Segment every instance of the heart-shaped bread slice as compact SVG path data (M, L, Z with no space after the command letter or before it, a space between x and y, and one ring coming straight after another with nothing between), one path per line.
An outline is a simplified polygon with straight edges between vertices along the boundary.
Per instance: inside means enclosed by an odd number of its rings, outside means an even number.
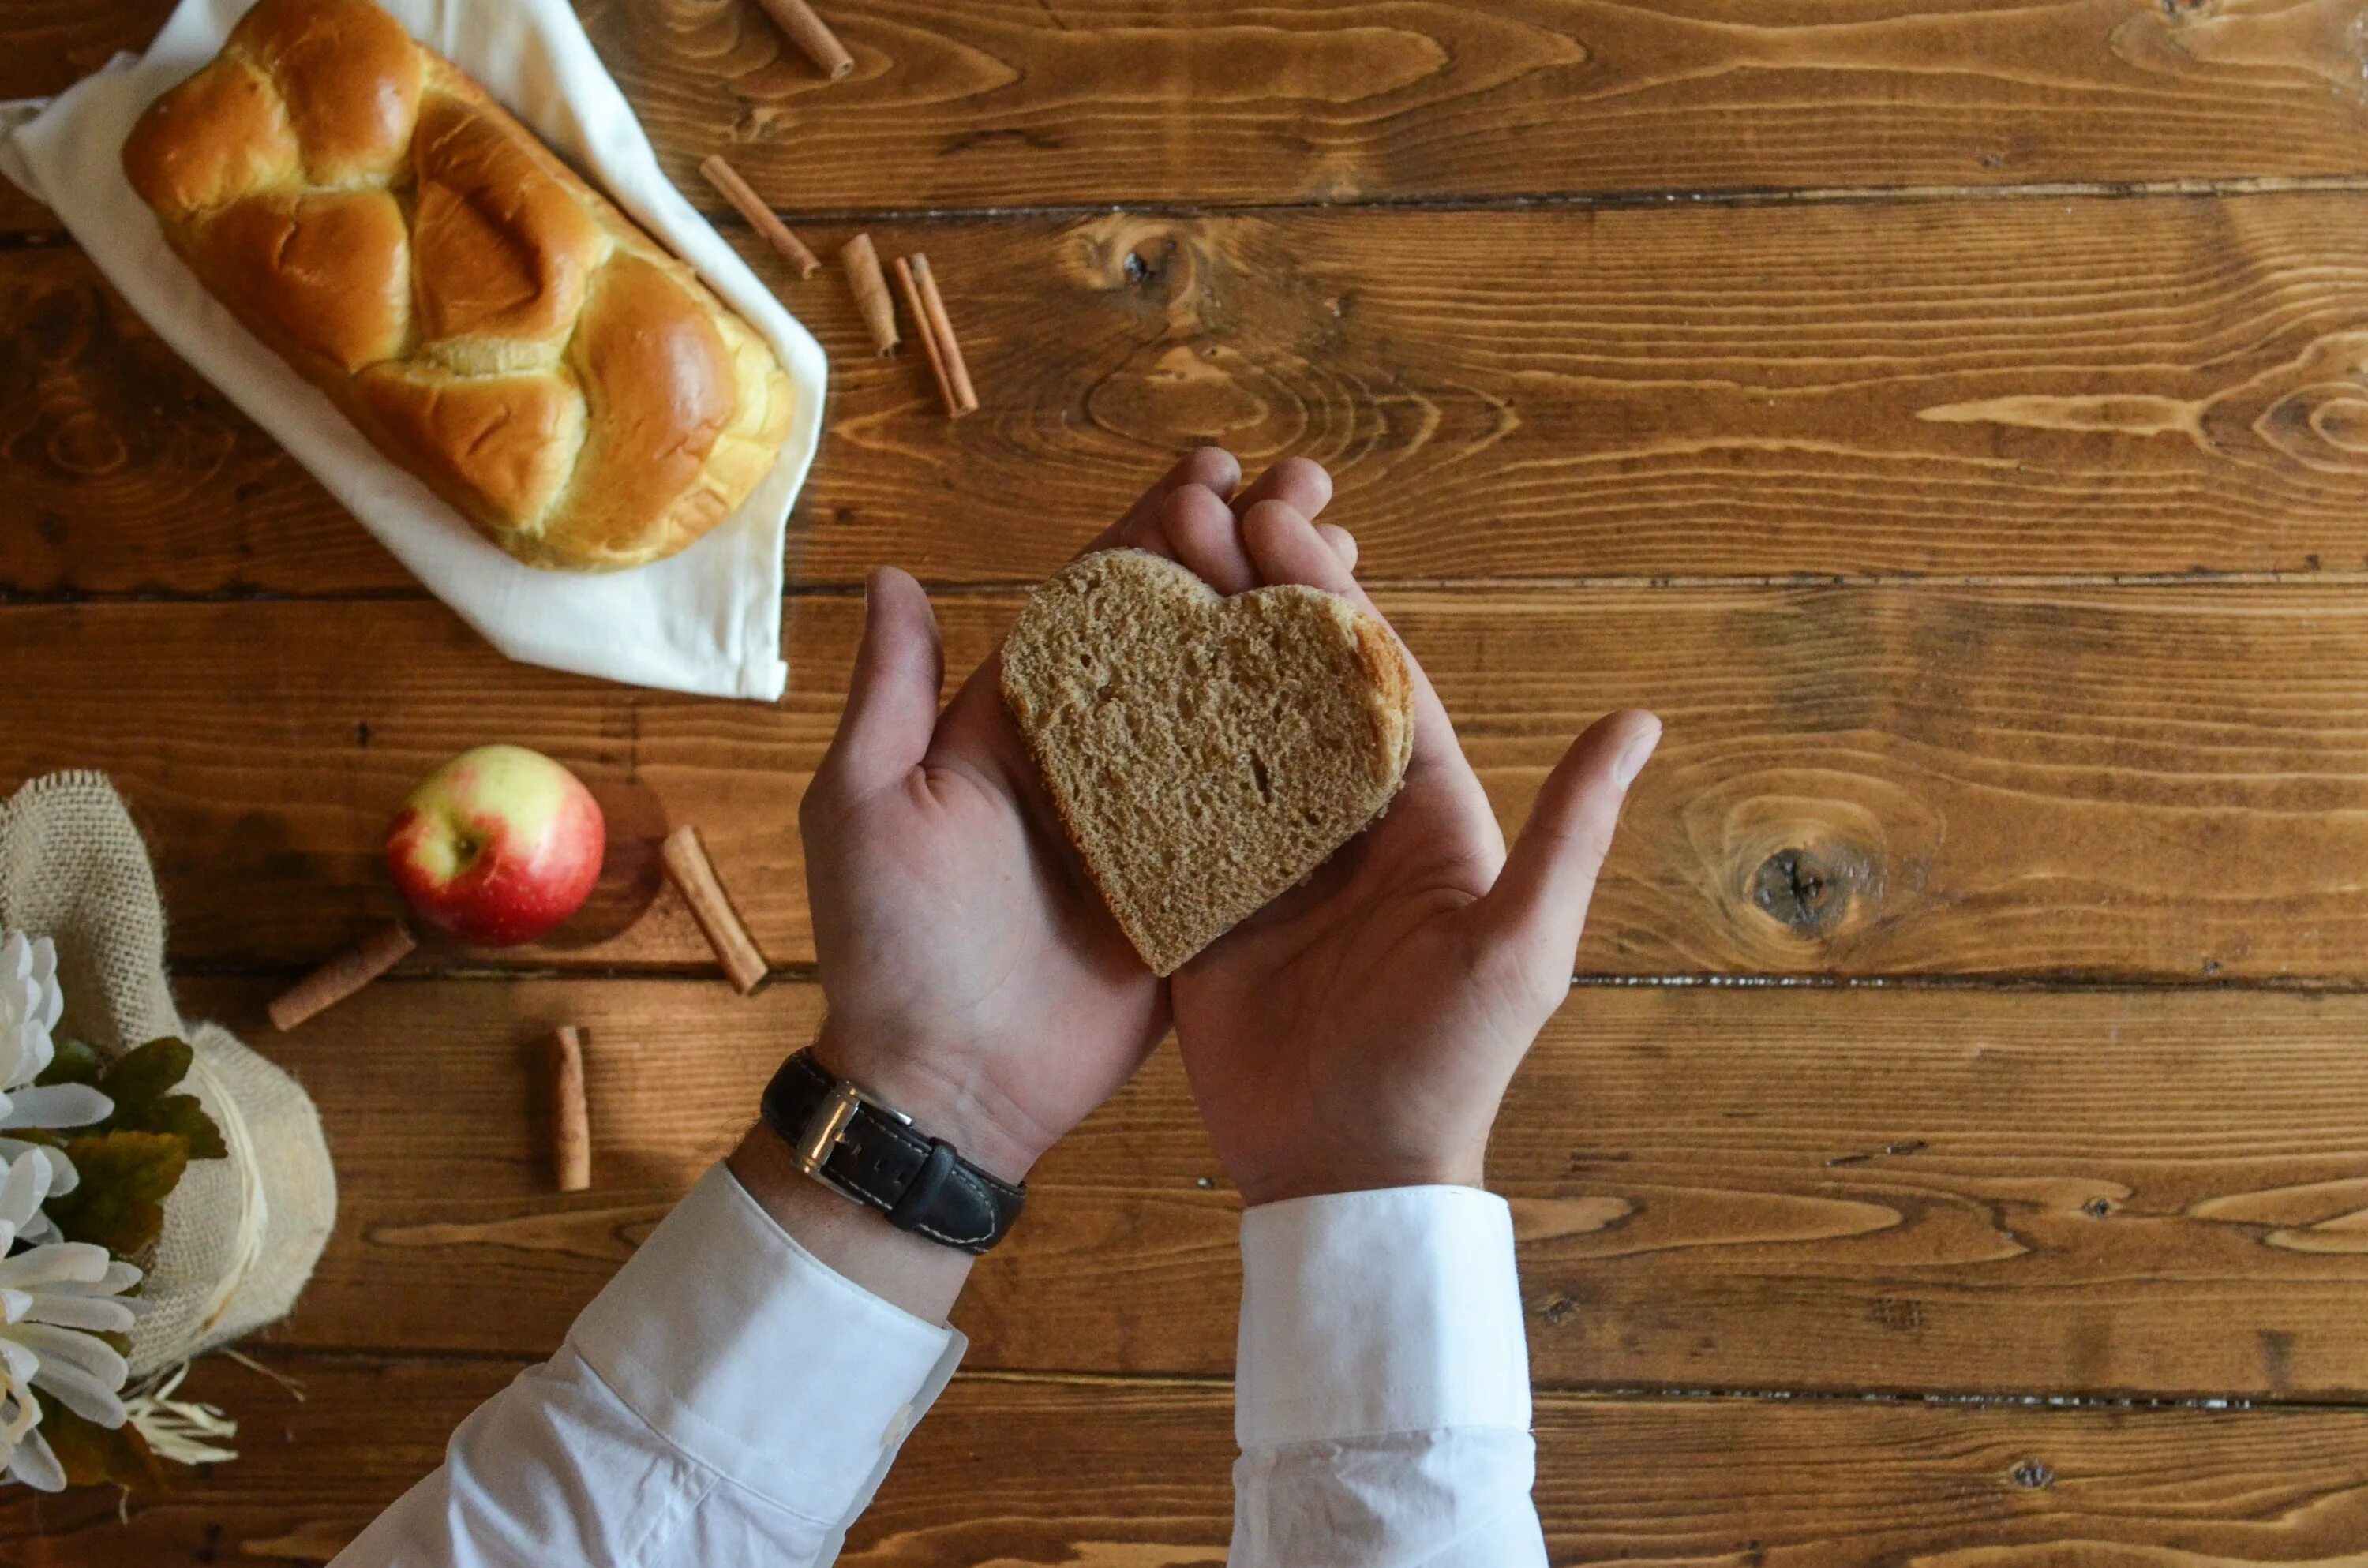
M1412 745L1411 686L1404 658L1389 629L1342 597L1310 587L1282 585L1223 597L1180 564L1132 549L1086 555L1036 588L1004 646L1002 687L1085 865L1125 933L1155 972L1167 976L1237 923L1304 879L1384 809L1403 780Z

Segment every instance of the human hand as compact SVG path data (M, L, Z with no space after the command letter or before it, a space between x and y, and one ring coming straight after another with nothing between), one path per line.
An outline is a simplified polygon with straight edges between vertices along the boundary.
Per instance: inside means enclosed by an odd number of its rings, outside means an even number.
M921 586L905 572L882 567L867 580L863 634L840 726L802 803L799 816L827 1021L814 1049L824 1066L886 1101L998 1176L1017 1182L1049 1145L1125 1082L1168 1027L1165 995L1101 904L1077 862L999 690L999 654L987 659L939 713L943 660L935 618ZM1232 487L1239 469L1227 453L1206 449L1188 455L1088 550L1158 541L1160 506L1181 485Z
M1386 814L1301 885L1222 937L1171 977L1172 1002L1183 1063L1221 1159L1250 1205L1319 1193L1421 1184L1480 1185L1487 1133L1510 1076L1543 1024L1565 997L1585 913L1627 789L1659 739L1660 722L1649 713L1624 710L1600 720L1576 741L1549 777L1511 856L1436 693L1408 653L1414 689L1415 744L1404 789ZM1282 495L1232 508L1208 491L1180 493L1165 509L1162 528L1177 558L1228 595L1271 583L1303 583L1340 594L1372 610L1338 545L1310 521L1330 494L1321 470L1302 462Z
M801 806L801 824L827 1020L814 1049L823 1065L907 1114L993 1174L1016 1182L1049 1145L1119 1088L1167 1030L1167 995L1111 919L1077 860L1000 690L1000 655L988 659L939 714L942 660L934 618L920 586L905 573L883 568L868 582L865 628L842 724ZM1180 496L1222 506L1241 475L1230 454L1205 449L1185 458L1087 550L1133 547L1170 554L1162 523ZM1266 479L1242 495L1245 506L1293 492Z

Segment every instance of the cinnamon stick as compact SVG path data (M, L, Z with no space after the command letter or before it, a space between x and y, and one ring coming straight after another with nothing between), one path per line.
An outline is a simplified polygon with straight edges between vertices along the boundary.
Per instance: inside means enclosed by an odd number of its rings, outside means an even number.
M915 323L934 378L950 415L962 414L935 333L930 330L922 299L907 259L898 256L892 265L910 315Z
M810 57L830 80L837 81L846 77L855 68L852 57L831 30L803 0L758 0L762 6L794 45Z
M957 415L975 411L980 405L927 256L916 252L909 260L926 313L926 330L936 341L936 351L943 357L946 377L951 390L951 411Z
M801 279L810 277L821 265L819 259L774 212L721 154L712 154L701 162L700 172L789 265L796 270Z
M276 1028L284 1033L362 989L415 949L416 941L403 922L396 919L378 927L321 965L269 1005L268 1013Z
M664 843L661 859L666 876L689 905L702 932L735 989L745 995L752 992L766 975L768 964L754 944L714 873L696 828L688 824L675 830Z
M892 301L874 246L868 233L859 233L841 249L840 256L856 300L880 355L885 356L896 348L899 339Z
M559 1191L573 1192L589 1188L591 1177L591 1142L580 1030L568 1025L556 1029L550 1049L551 1131L554 1177Z

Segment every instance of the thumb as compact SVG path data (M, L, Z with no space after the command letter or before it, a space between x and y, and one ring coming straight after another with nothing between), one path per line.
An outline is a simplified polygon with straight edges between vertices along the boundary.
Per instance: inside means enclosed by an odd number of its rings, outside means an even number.
M1611 846L1627 790L1661 737L1661 721L1650 713L1631 709L1600 719L1575 741L1550 775L1492 890L1480 903L1479 913L1491 936L1562 968L1565 981L1573 963L1597 878Z
M844 713L820 769L857 796L867 795L899 779L924 760L937 722L943 657L937 625L925 592L908 574L891 566L876 570L866 582L864 626Z

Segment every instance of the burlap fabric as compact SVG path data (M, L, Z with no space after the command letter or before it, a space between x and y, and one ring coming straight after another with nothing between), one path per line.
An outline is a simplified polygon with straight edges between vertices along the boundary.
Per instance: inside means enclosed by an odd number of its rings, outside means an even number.
M215 1024L186 1024L176 1009L165 971L165 918L145 845L105 776L72 771L32 780L0 805L0 926L54 940L66 1006L61 1033L112 1053L168 1034L189 1041L196 1058L188 1085L222 1130L231 1158L193 1163L167 1203L160 1244L140 1294L149 1305L132 1336L133 1380L233 1340L287 1314L312 1271L335 1222L336 1180L317 1111L296 1082Z

